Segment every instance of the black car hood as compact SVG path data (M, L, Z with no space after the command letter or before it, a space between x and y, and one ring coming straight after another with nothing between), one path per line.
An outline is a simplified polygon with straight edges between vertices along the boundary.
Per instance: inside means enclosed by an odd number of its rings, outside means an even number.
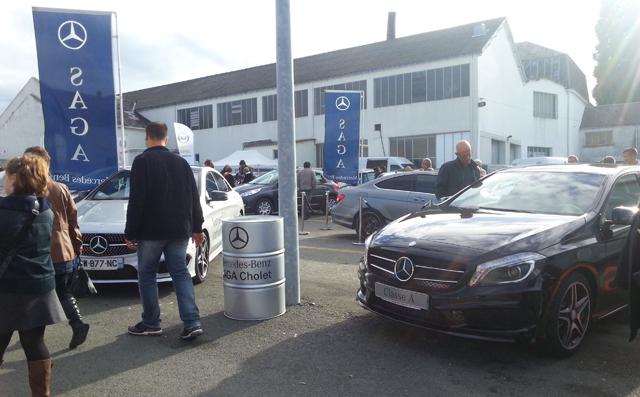
M466 262L474 258L490 259L491 256L502 256L517 252L530 251L536 252L559 242L569 233L586 223L583 217L490 211L481 211L463 216L459 213L450 213L442 212L423 214L417 213L388 225L377 234L370 247L391 248L396 251L404 248L411 251L418 250L424 255L432 254L439 257L457 258Z

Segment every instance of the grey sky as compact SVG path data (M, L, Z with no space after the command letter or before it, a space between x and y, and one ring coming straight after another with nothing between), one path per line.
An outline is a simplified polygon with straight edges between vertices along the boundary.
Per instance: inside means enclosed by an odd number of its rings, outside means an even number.
M37 77L37 65L31 6L74 9L117 11L120 34L123 88L127 91L275 62L275 0L198 1L182 0L171 5L159 2L111 0L106 8L103 0L42 0L37 2L3 3L0 14L0 50L3 55L0 70L0 113L32 75ZM594 28L598 16L599 0L538 0L534 2L517 0L449 0L445 1L403 0L291 0L292 16L293 54L297 57L385 40L387 11L397 11L397 36L404 36L506 15L516 42L529 41L568 53L586 74L590 92L594 86L592 57L596 43Z

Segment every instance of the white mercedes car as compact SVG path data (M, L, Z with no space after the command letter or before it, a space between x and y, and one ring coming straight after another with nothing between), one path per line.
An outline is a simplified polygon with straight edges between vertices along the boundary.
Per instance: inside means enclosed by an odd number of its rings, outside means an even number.
M94 283L137 283L137 253L126 246L124 233L130 185L130 170L122 169L89 193L78 204L78 220L83 237L83 251L80 258L82 267L87 270ZM198 190L204 218L203 229L205 236L205 243L198 249L191 240L188 247L186 259L189 271L195 283L202 283L207 277L209 262L222 251L221 223L224 218L244 215L244 204L239 194L233 190L218 171L207 167L192 167ZM158 282L172 281L162 257L160 261L157 277Z

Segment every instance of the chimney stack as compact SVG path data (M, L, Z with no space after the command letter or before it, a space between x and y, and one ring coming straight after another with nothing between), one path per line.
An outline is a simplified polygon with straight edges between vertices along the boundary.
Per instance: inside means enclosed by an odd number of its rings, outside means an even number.
M388 14L387 35L387 42L396 38L396 20L395 22L396 13L394 12L389 12Z

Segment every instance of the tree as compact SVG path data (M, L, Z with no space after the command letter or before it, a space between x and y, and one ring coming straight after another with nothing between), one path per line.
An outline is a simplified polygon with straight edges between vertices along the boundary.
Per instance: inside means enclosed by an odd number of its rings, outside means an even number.
M592 94L599 105L640 101L640 0L601 0L600 16L595 29L598 40L594 57L596 64L594 72L597 82Z

